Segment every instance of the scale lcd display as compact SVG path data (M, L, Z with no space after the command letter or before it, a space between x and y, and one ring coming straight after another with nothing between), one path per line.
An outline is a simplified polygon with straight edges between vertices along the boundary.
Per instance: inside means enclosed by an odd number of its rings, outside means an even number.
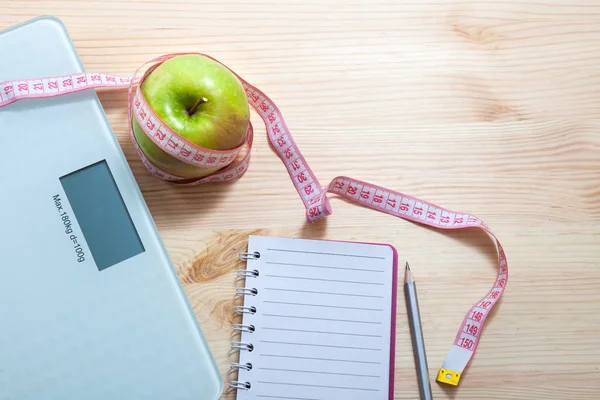
M103 160L73 172L61 177L60 181L94 260L99 272L146 251L135 227L107 163Z

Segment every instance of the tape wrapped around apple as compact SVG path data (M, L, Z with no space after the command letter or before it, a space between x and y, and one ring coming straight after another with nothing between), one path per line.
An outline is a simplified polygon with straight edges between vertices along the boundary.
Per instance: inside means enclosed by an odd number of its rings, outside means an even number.
M191 142L206 149L217 150L231 150L241 145L244 141L250 120L250 111L247 97L241 82L231 71L221 64L204 56L195 54L176 56L165 61L148 74L140 88L148 104L157 116L174 131ZM202 178L222 168L204 168L188 164L173 157L156 145L143 131L137 121L133 117L133 131L142 151L151 162L166 172L185 178Z

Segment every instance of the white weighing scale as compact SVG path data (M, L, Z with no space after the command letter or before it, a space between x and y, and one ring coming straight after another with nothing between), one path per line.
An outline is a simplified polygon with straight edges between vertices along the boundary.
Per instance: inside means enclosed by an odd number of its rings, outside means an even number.
M0 400L214 400L220 396L223 384L219 371L163 245L137 184L94 91L89 90L56 98L23 100L0 109ZM64 26L55 18L39 18L0 33L0 81L66 75L85 71Z

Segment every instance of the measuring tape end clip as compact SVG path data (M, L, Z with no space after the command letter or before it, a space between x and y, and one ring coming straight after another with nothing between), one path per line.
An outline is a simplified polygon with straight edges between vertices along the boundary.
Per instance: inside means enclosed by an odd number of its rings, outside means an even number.
M436 380L439 382L449 384L457 387L461 376L460 372L458 372L441 368L438 373L437 378Z

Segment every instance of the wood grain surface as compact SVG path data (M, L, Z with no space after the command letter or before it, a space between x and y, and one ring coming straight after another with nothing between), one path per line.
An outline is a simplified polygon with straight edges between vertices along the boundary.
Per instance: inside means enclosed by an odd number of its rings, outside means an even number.
M134 152L126 127L126 92L101 92L100 98L129 161L225 379L231 378L228 363L236 358L228 346L232 336L235 270L243 267L236 254L245 248L250 233L296 237L388 242L398 249L401 261L409 261L417 281L432 383L435 399L600 399L600 112L600 2L591 0L479 1L306 0L50 1L0 1L0 28L5 28L39 15L56 15L66 23L87 70L129 75L146 60L168 52L197 51L213 55L270 95L282 110L300 148L323 184L341 173L417 196L451 209L476 214L495 231L506 249L510 273L506 293L488 321L478 351L458 388L442 386L433 381L466 311L493 284L497 253L490 239L478 230L442 233L356 206L331 195L334 215L313 225L305 224L303 207L279 159L268 146L263 127L255 115L257 134L250 169L239 182L181 189L150 177ZM414 399L419 396L403 298L400 290L397 329L395 399ZM234 399L234 394L226 390L223 399Z

